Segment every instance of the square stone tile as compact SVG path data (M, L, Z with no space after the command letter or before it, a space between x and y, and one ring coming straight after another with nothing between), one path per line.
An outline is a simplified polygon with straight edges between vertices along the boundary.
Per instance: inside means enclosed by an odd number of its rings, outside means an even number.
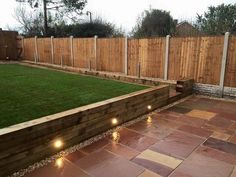
M143 173L138 176L139 177L161 177L161 176L151 171L146 169Z
M235 113L224 112L222 113L221 113L218 115L224 118L227 119L234 121L236 121L236 118Z
M118 142L121 144L122 144L136 150L141 152L142 151L146 149L158 141L157 139L146 136L130 130L126 128L121 128L123 129L119 130L120 137Z
M65 158L71 162L73 163L81 159L86 156L86 154L80 151L76 151L64 157Z
M176 172L181 172L179 173L187 174L194 177L229 177L232 172L234 166L230 164L226 163L222 161L216 160L212 158L198 154L192 154L189 158L184 161L176 170Z
M214 131L212 135L210 136L213 138L214 138L226 141L230 138L231 135L228 134L215 131Z
M38 169L27 175L25 176L28 177L92 177L89 175L80 168L72 163L65 159L62 161L62 165L60 168L56 166L55 167L55 163L53 163Z
M174 157L180 158L184 158L188 157L197 146L204 142L205 138L198 137L193 135L182 132L176 131L174 132L168 136L163 140L153 145L148 149L150 149L154 151L162 153L173 156Z
M209 121L208 124L218 127L228 129L226 128L230 127L233 123L231 120L220 117L220 115L218 115L216 116Z
M236 134L236 122L235 122L227 129L234 131Z
M178 130L180 130L184 132L190 133L198 136L206 138L210 136L212 133L212 131L206 130L202 128L199 128L187 125L185 125L181 126Z
M209 120L207 121L211 120L215 115L216 117L216 113L206 111L198 110L195 109L193 110L186 114L186 115L191 117L200 118L205 120Z
M188 174L184 174L183 172L175 171L169 176L172 177L194 177Z
M229 153L233 155L236 155L236 144L235 144L221 140L213 138L209 138L208 140L204 142L204 146L207 146L212 148L217 149L224 152Z
M232 136L229 140L229 142L236 144L236 135Z
M85 148L80 149L80 151L82 151L84 153L88 154L100 149L101 149L106 146L106 145L110 143L110 141L108 139L104 138L99 140L98 141L93 143L89 145L84 147Z
M170 175L173 170L174 169L172 169L168 167L155 162L140 158L135 158L131 161L153 172L158 174L159 175L163 177L166 177Z
M200 146L195 152L202 155L212 158L217 159L215 160L223 161L230 164L235 165L236 165L236 155L234 155L227 153L223 152L219 150L204 146Z
M124 145L117 143L110 143L112 144L107 144L109 145L105 146L104 150L105 149L108 151L123 157L129 160L133 158L139 154L141 152L139 152Z
M188 125L194 127L199 127L199 128L203 126L207 121L203 119L192 117L186 115L182 115L182 116L177 118L176 121L177 122L181 123L181 125Z
M205 124L201 127L207 130L209 130L213 132L219 132L225 134L233 135L234 133L234 131L232 130L219 127L216 127L209 124Z
M136 158L143 159L150 161L155 162L168 167L174 169L182 162L182 160L163 154L162 154L148 149L139 154Z
M185 114L191 111L192 109L187 108L185 107L181 107L177 105L178 106L174 106L168 109L168 111L171 111L183 114Z
M151 123L147 123L147 121L142 121L128 127L130 129L137 131L142 134L147 136L155 138L159 140L163 139L164 138L174 131L174 129L169 126L167 126L165 122L168 122L166 121L157 121L155 120Z
M230 177L236 177L236 167L235 167L233 172L232 173Z
M144 168L141 167L130 161L115 155L105 150L100 150L90 154L75 163L78 166L89 174L96 177L126 177L137 176L144 172Z

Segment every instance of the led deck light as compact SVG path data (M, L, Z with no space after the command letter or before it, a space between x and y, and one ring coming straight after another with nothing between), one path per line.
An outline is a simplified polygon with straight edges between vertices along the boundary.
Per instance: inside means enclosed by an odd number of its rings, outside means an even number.
M151 104L150 106L149 104L147 107L148 110L151 110L152 108Z
M147 123L152 123L152 117L150 116L148 116L147 121Z
M113 125L116 125L118 122L119 121L115 118L114 117L111 121Z
M56 160L55 165L56 167L61 168L63 165L63 158L61 158L63 157L59 158Z
M57 148L57 149L62 147L63 146L63 142L62 141L58 139L58 141L57 139L54 143L54 147Z

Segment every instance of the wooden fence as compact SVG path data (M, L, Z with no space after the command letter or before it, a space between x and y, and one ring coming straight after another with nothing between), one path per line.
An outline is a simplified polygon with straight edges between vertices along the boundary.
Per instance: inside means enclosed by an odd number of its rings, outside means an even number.
M0 29L0 60L2 60L13 59L13 60L17 59L18 53L17 43L17 39L18 33L14 31L5 31Z
M224 86L232 87L236 87L236 36L230 36L228 41L225 40L225 36L186 37L179 37L143 39L111 38L72 38L27 38L23 40L23 59L39 62L51 63L59 65L64 65L82 68L87 68L100 71L105 71L123 73L133 76L151 77L172 80L178 80L188 78L193 78L198 83L217 85L219 85L221 80L221 73L222 69L225 70ZM227 42L228 48L224 52L226 55L226 66L222 68L222 61L225 61L224 58L223 49Z

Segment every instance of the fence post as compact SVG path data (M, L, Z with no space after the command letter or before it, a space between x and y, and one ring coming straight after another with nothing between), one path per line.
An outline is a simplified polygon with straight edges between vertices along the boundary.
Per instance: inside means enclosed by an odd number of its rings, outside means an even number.
M228 49L229 39L230 33L228 32L226 32L224 38L223 54L222 56L221 71L220 78L220 82L219 87L220 85L220 96L223 97L224 89L224 87L225 74L226 66L227 57Z
M70 47L71 51L70 49L71 55L71 62L73 68L74 66L74 58L73 45L73 36L70 36Z
M37 38L39 37L35 36L34 40L35 38L35 62L36 64L39 60L38 55L38 49Z
M141 64L142 63L138 62L138 67L137 65L138 69L138 78L142 77L141 76Z
M61 55L61 67L63 67L63 55Z
M94 37L94 51L95 65L95 70L97 70L97 40L98 36L96 34Z
M168 70L169 56L169 49L170 39L170 35L167 35L166 38L166 45L165 54L165 58L164 73L164 80L168 80Z
M53 41L54 37L52 35L51 38L51 58L52 62L51 60L52 64L54 64L54 42Z
M24 36L22 36L22 45L21 43L22 47L22 55L23 61L25 58L25 50L24 45L25 47L24 42Z
M127 36L123 39L125 39L125 51L124 49L125 54L124 59L125 59L124 64L125 69L124 67L125 75L128 75L128 40Z

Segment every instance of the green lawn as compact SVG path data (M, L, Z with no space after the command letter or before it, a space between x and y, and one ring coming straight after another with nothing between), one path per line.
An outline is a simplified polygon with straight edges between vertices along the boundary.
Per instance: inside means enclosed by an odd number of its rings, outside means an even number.
M120 82L75 74L64 73L64 72L35 68L14 64L0 64L0 128L38 118L44 116L60 112L77 107L119 96L147 88L147 87L138 85L122 83Z

